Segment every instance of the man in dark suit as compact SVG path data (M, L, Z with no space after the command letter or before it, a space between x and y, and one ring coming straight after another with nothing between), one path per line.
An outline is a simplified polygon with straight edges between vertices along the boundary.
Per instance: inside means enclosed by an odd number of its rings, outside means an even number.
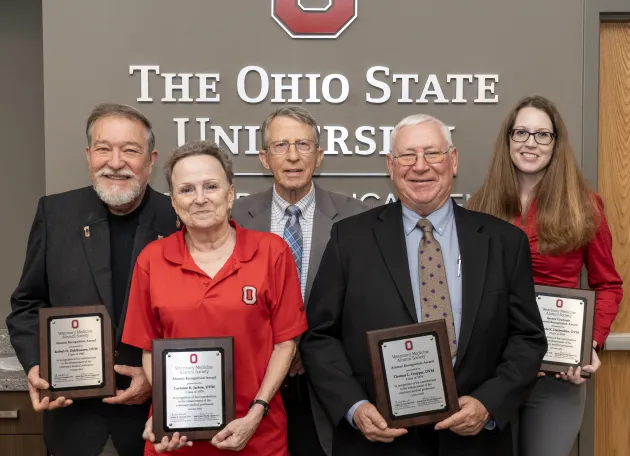
M120 342L126 314L127 293L136 257L147 244L176 230L176 218L168 197L153 190L147 184L158 152L154 150L155 140L149 120L130 105L104 104L96 107L89 117L86 130L88 142L86 154L93 186L40 198L30 234L22 277L11 298L12 311L6 320L13 347L28 377L29 393L35 410L44 412L44 440L52 456L142 455L144 444L142 433L149 411L151 388L141 368L141 351ZM38 308L53 306L84 306L98 303L105 305L112 320L115 344L116 396L103 399L86 399L74 401L61 397L51 402L47 397L40 401L40 391L50 388L39 373Z
M324 151L319 146L319 132L316 121L308 111L299 107L279 108L269 115L261 126L262 148L259 155L262 164L274 174L274 186L267 191L238 199L234 205L232 216L242 227L260 231L271 231L283 237L291 247L301 281L302 295L307 308L311 286L319 265L333 222L369 209L367 205L353 198L324 190L313 182L313 173L321 163ZM332 427L317 400L309 391L306 376L298 353L292 364L289 376L280 389L287 414L289 450L292 456L318 456L331 453Z
M333 455L359 454L363 456L504 456L513 454L509 421L530 390L547 349L543 326L535 300L529 247L525 234L517 227L493 217L461 208L450 198L453 176L457 173L458 155L447 127L437 119L423 114L404 118L392 133L392 149L387 161L389 172L400 197L398 202L374 209L334 224L313 287L307 312L309 328L300 345L303 362L314 390L334 424ZM389 328L438 319L445 319L461 410L436 425L403 429L389 428L375 406L375 392L365 331Z

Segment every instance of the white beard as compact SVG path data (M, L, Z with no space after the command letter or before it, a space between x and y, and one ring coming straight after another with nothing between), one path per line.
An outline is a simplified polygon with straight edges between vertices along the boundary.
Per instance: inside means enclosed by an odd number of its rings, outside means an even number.
M126 205L137 199L142 194L142 189L137 180L133 179L131 182L133 187L129 190L125 190L117 188L107 188L102 184L98 183L93 187L101 200L106 204L113 207Z

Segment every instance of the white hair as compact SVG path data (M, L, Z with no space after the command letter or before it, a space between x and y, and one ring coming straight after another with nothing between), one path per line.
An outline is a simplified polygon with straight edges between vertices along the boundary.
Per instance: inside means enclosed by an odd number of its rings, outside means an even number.
M427 114L415 114L403 118L395 127L391 133L390 140L390 154L391 154L395 141L397 135L400 130L405 127L410 127L429 122L436 123L440 128L449 148L453 146L451 133L448 127L440 120Z

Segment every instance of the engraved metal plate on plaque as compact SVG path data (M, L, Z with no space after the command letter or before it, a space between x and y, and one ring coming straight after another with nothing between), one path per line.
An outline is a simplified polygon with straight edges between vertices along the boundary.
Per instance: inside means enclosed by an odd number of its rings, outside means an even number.
M566 372L570 369L591 364L593 349L593 332L595 308L595 291L588 289L577 289L551 286L535 285L536 300L544 327L548 348L547 352L543 359L540 370L545 373L554 374ZM591 377L591 373L582 370L580 375L585 378Z
M438 423L460 410L445 320L441 319L422 323L374 330L366 332L373 381L376 406L379 411L390 427L410 427Z
M48 323L50 350L50 383L54 389L91 387L98 387L104 383L103 346L103 321L97 314L88 316L73 316L65 318L53 318Z
M194 351L171 351L166 354L164 360L164 381L165 403L164 417L166 426L171 432L181 429L191 430L201 428L218 428L225 425L225 417L223 411L224 398L223 385L223 355L221 350L198 350Z
M548 344L548 350L544 358L544 362L552 362L565 363L569 365L577 365L581 364L585 309L585 300L577 298L538 295L537 301L544 326Z
M234 388L234 337L217 337L215 338L191 338L157 339L152 340L152 364L153 388L152 395L153 417L153 432L157 441L165 437L171 438L176 431L190 440L210 440L236 418L236 410Z
M390 408L392 415L398 418L421 413L442 410L446 408L446 397L440 364L439 353L436 338L431 335L425 335L407 339L393 340L382 343L381 348L389 396Z

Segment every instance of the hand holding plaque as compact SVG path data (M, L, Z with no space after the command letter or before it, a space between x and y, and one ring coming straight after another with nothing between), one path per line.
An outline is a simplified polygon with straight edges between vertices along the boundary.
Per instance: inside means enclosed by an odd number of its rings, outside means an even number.
M40 365L39 376L49 384L49 389L40 392L42 398L48 397L51 401L60 397L68 399L102 397L114 395L116 390L113 362L113 332L110 317L104 305L93 306L53 307L39 309Z
M595 302L595 292L591 290L575 289L536 285L535 289L537 302L545 330L548 346L548 350L543 360L541 371L546 373L557 374L565 373L580 366L590 365L592 361L593 329ZM580 375L586 378L592 376L589 372L581 370Z
M457 411L459 407L446 326L444 320L439 320L393 328L366 332L374 382L377 408L390 427L410 427L438 423Z

